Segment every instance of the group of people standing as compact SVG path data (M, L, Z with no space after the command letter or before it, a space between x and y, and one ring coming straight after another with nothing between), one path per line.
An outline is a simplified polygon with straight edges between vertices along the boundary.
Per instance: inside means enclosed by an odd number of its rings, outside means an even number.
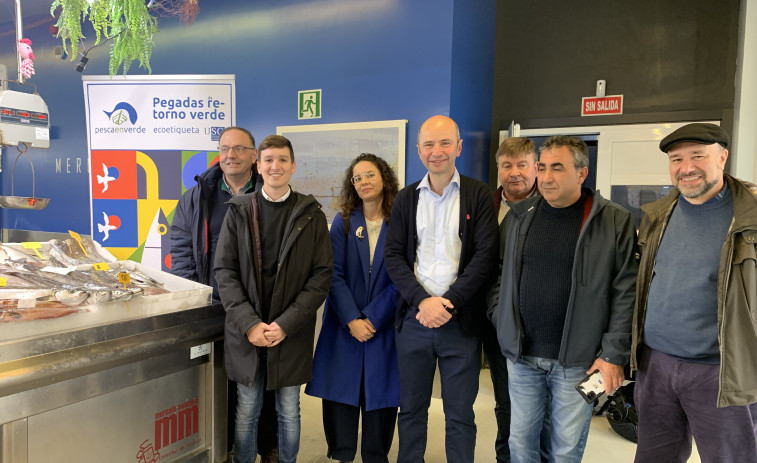
M720 126L697 123L684 126L661 140L660 148L669 158L672 194L644 207L646 214L638 234L629 212L583 185L588 173L588 149L580 138L550 136L537 153L532 140L508 138L495 154L501 187L492 195L488 185L460 174L454 165L463 144L457 124L446 116L432 116L418 131L418 154L428 174L400 191L395 173L382 158L363 152L345 170L338 214L329 230L317 200L292 190L288 182L296 167L291 143L282 136L267 136L257 148L250 132L231 126L220 135L218 165L211 167L181 199L172 224L173 272L214 286L214 299L226 308L225 349L227 374L237 385L233 461L251 463L259 451L264 461L296 462L300 430L299 396L302 383L306 393L323 399L323 425L330 459L352 462L358 450L358 426L362 419L361 459L365 462L387 462L396 424L399 437L398 462L423 462L434 375L438 366L446 427L445 452L449 462L474 462L476 428L473 406L478 392L482 341L494 388L498 431L495 447L498 462L579 462L582 458L593 408L574 388L585 376L599 370L607 394L618 388L635 370L639 431L636 462L686 462L693 435L703 462L757 462L757 187L724 174L730 139ZM313 357L316 312L325 299L323 323ZM279 436L262 438L263 424Z

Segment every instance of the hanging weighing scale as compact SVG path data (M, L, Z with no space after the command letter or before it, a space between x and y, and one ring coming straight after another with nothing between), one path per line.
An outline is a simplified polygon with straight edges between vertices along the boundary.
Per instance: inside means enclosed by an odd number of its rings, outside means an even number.
M17 52L18 64L18 80L12 81L2 79L4 72L0 72L0 79L3 83L0 87L0 148L15 146L19 153L14 161L11 180L11 196L0 196L0 207L7 208L30 209L40 210L47 206L50 198L36 198L36 191L34 167L31 159L26 152L29 147L48 149L50 142L49 131L50 127L48 107L42 98L38 93L35 84L25 83L21 71L21 57ZM14 196L15 186L15 169L17 162L21 155L26 156L30 163L32 175L32 197ZM20 0L16 0L16 28L17 42L22 39L22 25ZM12 82L33 87L33 93L22 92L8 89L8 82Z

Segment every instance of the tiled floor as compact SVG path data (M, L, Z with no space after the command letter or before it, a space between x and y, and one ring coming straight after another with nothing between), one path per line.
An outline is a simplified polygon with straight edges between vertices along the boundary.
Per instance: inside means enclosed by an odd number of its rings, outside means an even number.
M586 451L582 462L589 463L632 463L634 457L635 445L616 434L610 427L605 417L593 417ZM323 434L321 418L321 401L317 399L303 394L301 400L302 429L300 451L298 461L308 463L325 463L331 461L326 458L326 446ZM494 441L496 434L496 427L493 410L494 406L492 387L488 370L482 370L479 393L475 406L476 420L478 427L476 455L476 462L495 462ZM432 399L429 420L429 440L426 453L426 463L442 463L446 461L444 451L444 417L440 399ZM396 435L389 457L390 461L396 461L397 451L397 439ZM689 463L700 463L699 457L695 450ZM362 462L358 454L355 462Z

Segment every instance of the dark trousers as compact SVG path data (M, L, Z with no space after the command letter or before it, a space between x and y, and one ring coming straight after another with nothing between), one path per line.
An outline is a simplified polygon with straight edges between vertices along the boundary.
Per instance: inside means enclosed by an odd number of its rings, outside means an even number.
M719 365L696 363L676 358L643 346L639 354L639 367L634 396L639 418L639 436L635 463L686 462L691 453L691 440L693 434L702 463L757 463L757 404L717 408Z
M401 394L398 421L399 446L398 463L417 463L423 461L427 440L428 409L430 405L434 377L437 361L439 366L446 433L445 446L447 461L451 463L470 463L474 461L476 435L475 415L472 407L478 392L481 348L479 337L463 335L456 316L439 328L432 329L422 326L415 318L417 311L409 310L396 337Z
M497 425L497 434L495 443L496 461L500 463L510 463L510 457L508 441L510 433L510 400L508 388L508 382L507 363L498 343L494 326L488 321L485 326L482 338L483 344L483 349L490 371L495 401L494 411Z
M361 413L362 415L361 459L365 463L388 463L388 454L392 444L397 414L397 407L366 411L364 406L358 407L331 401L324 399L322 405L324 430L328 448L328 457L335 460L346 461L353 461L357 452L358 430Z
M275 390L265 391L263 405L258 424L258 430L257 443L258 453L263 456L269 453L278 446L278 419L275 406ZM234 442L235 430L235 411L237 408L237 383L232 381L228 381L228 413L227 424L228 432L227 445L228 451L232 450Z

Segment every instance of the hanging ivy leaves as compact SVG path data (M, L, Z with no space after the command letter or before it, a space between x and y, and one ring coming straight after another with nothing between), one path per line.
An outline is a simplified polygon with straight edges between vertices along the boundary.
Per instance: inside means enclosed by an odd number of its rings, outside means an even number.
M127 73L133 61L138 60L140 65L151 72L150 63L149 63L154 43L152 36L158 30L157 19L149 13L144 0L98 0L111 3L109 37L113 38L109 67L109 74L115 75L123 64L123 74Z
M50 12L54 17L54 11L60 6L61 12L55 25L58 29L58 35L62 40L64 49L71 57L72 62L77 56L78 48L80 39L84 37L81 30L81 23L86 19L89 9L89 3L85 0L53 0ZM68 41L71 43L71 52L69 53Z
M109 74L114 76L122 66L124 76L134 61L151 72L150 59L154 43L152 35L158 31L157 18L151 15L144 0L94 0L91 4L86 0L54 0L51 5L51 14L55 16L55 11L60 7L60 15L56 24L58 35L62 40L64 49L68 52L70 42L71 61L76 60L80 40L84 38L81 28L82 22L88 19L93 26L96 36L95 45L99 44L103 38L113 40L110 51Z

